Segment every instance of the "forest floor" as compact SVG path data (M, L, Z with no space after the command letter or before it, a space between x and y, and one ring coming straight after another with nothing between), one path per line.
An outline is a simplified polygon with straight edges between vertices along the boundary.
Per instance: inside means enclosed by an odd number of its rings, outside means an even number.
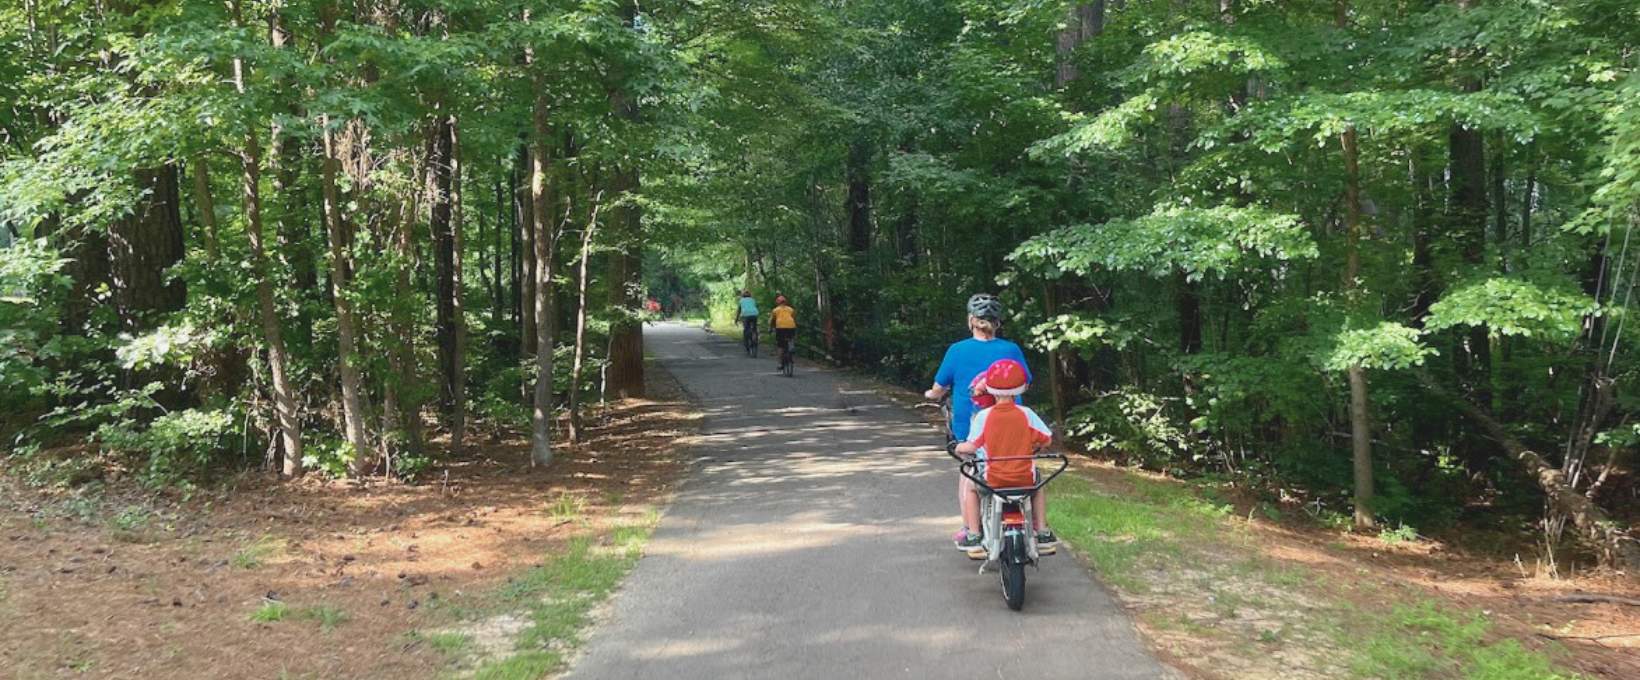
M467 455L422 484L324 482L315 478L284 485L250 474L183 500L166 501L118 482L50 492L0 479L0 667L7 677L413 678L481 673L485 677L533 677L555 669L633 560L685 464L678 452L699 421L665 371L650 371L652 400L628 401L593 414L591 438L581 446L559 446L552 466L532 469L526 439L474 437Z

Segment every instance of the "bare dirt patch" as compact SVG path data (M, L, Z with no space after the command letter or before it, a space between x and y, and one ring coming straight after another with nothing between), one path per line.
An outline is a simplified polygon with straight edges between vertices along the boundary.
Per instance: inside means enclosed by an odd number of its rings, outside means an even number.
M276 677L416 678L437 676L449 659L413 632L437 627L449 619L439 610L463 594L494 589L570 540L654 512L683 470L678 444L699 422L670 377L651 367L651 400L632 400L596 412L587 444L560 448L551 467L531 468L526 440L511 436L473 442L468 453L420 485L374 482L361 485L312 480L283 484L252 477L183 502L162 503L127 489L110 489L93 499L52 495L12 485L0 486L0 665L19 678L64 676L261 678ZM252 621L262 608L283 610L277 621Z

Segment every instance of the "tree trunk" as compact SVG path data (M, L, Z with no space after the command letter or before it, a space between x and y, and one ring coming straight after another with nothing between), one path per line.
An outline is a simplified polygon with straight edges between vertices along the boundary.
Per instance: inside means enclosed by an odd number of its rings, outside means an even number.
M1412 267L1416 290L1410 314L1411 325L1422 328L1431 306L1437 297L1439 284L1434 269L1432 243L1435 196L1431 186L1432 179L1426 169L1426 165L1420 158L1421 151L1416 147L1410 150L1410 173L1414 192L1414 203L1412 219Z
M1465 262L1477 266L1483 264L1487 233L1488 199L1486 185L1486 157L1484 139L1480 131L1455 123L1449 129L1449 226ZM1492 402L1490 341L1487 329L1477 326L1470 330L1466 343L1467 354L1459 351L1460 369L1467 379L1478 403L1490 406ZM1472 93L1481 90L1481 82L1473 77L1464 77L1458 85L1462 91ZM1475 4L1474 0L1458 0L1459 8L1468 9Z
M436 357L439 368L439 407L447 422L454 423L459 365L456 343L458 318L456 252L453 219L455 209L455 174L457 170L453 147L455 124L451 117L440 114L429 128L429 169L432 174L432 196L429 223L433 244ZM452 442L457 438L452 430Z
M1640 574L1640 541L1630 534L1623 524L1612 519L1599 507L1569 484L1561 470L1553 467L1541 456L1510 435L1504 425L1468 400L1446 392L1427 374L1420 373L1419 377L1427 389L1444 398L1481 427L1488 435L1504 448L1509 457L1520 465L1522 470L1544 491L1549 508L1571 519L1580 536L1599 549L1603 564L1627 571L1633 577Z
M579 443L584 436L580 400L586 341L586 328L588 317L588 301L589 265L592 245L597 225L598 212L601 207L602 191L594 200L589 218L583 232L579 260L575 341L568 405L570 418L569 439L571 443Z
M319 301L325 296L320 292L317 256L310 237L312 231L307 208L314 203L308 189L302 189L300 180L301 144L295 135L286 133L282 124L277 119L271 124L272 136L268 156L275 213L275 231L277 238L275 257L292 276L298 305L292 331L298 353L312 345L312 314L308 304ZM293 38L285 23L283 0L276 0L269 11L269 38L271 46L277 49L290 48ZM287 98L286 114L293 120L303 115L298 103L300 98ZM281 87L297 87L287 80ZM321 210L319 221L324 222Z
M538 345L538 328L536 315L537 283L538 278L536 236L548 232L539 226L549 222L547 215L537 215L537 206L532 194L535 178L533 168L537 163L533 156L537 145L533 141L528 147L520 149L519 162L526 170L520 174L528 178L529 184L518 188L520 192L520 260L519 270L522 276L519 287L521 318L520 336L522 352L526 356L535 356Z
M335 155L335 132L326 129L323 135L324 156L321 169L321 193L329 243L331 290L336 317L338 350L337 363L341 386L344 423L344 437L354 450L356 471L364 467L358 462L373 460L372 448L366 432L364 397L361 387L362 378L357 365L357 327L351 298L352 267L350 258L353 236L351 224L342 214L337 179L341 162Z
M508 202L501 182L497 180L494 187L496 202L496 213L490 241L491 249L490 263L491 267L490 295L491 299L490 322L492 330L502 326L505 280L502 270L502 241L503 225L509 224L506 217Z
M615 201L610 240L614 249L610 258L609 292L613 316L610 329L608 365L605 386L605 396L620 399L644 396L642 256L642 215L636 200L641 183L636 158L615 166L612 185ZM634 126L640 115L636 99L617 88L610 96L611 106L616 115ZM635 4L623 2L622 10L624 22L630 28L635 20Z
M258 311L270 369L276 426L279 433L278 445L282 459L280 473L284 478L295 478L303 473L303 441L301 416L296 394L288 375L288 358L281 321L275 303L272 272L265 248L260 188L261 176L261 148L256 125L247 124L242 153L242 186L247 235L251 249L252 271L256 279ZM234 58L235 90L243 97L245 93L243 60ZM237 2L234 7L236 23L243 23ZM201 167L195 177L205 177ZM210 221L214 229L214 216Z
M113 220L108 229L109 260L114 304L123 329L130 332L144 331L153 327L159 314L180 309L185 302L186 290L180 278L167 281L167 270L183 259L184 247L180 210L177 171L173 165L134 171L134 179L141 196L132 213Z
M462 453L467 415L465 355L468 335L464 304L464 226L465 210L461 139L458 121L452 116L450 124L451 160L451 202L453 206L451 237L451 267L449 301L452 306L451 317L454 332L452 356L447 367L450 396L449 426L451 434L451 452Z
M202 239L205 245L208 260L214 264L220 260L220 250L217 219L215 213L216 209L210 184L209 165L207 157L203 154L197 154L192 161L193 186L200 224L202 228Z
M1357 363L1347 369L1350 392L1350 413L1354 488L1354 523L1356 528L1365 530L1374 527L1376 523L1372 507L1374 491L1368 387L1364 369ZM1361 271L1360 249L1362 212L1359 164L1358 133L1353 124L1340 135L1346 176L1345 197L1346 263L1342 285L1351 306L1361 303L1360 279ZM1340 18L1348 16L1341 9Z
M851 253L862 254L869 250L872 238L869 168L871 147L865 141L856 141L849 146L846 165L848 232L848 248Z
M548 143L550 136L546 83L538 76L535 83L536 96L532 110L531 170L532 238L536 285L532 301L525 309L532 309L538 343L535 353L536 376L533 394L531 461L533 465L546 466L552 462L551 431L553 408L553 367L552 306L553 244L550 206L552 202L548 195Z
M1054 89L1061 90L1080 77L1073 60L1075 52L1086 42L1102 34L1105 20L1105 0L1091 2L1070 4L1066 9L1066 22L1056 36L1056 68L1054 76ZM1055 423L1063 427L1081 380L1089 373L1089 367L1076 348L1062 346L1049 352L1049 386L1054 408ZM1067 294L1067 286L1059 281L1050 281L1044 287L1044 310L1050 318L1060 313L1061 301Z
M1061 28L1056 37L1056 70L1054 82L1056 89L1062 88L1079 77L1073 58L1075 50L1088 40L1101 34L1103 30L1105 7L1105 0L1097 0L1086 3L1073 3L1066 8L1065 24Z
M1179 346L1182 354L1198 354L1202 348L1202 330L1203 326L1200 287L1199 282L1190 280L1184 270L1175 270L1175 304L1179 322Z

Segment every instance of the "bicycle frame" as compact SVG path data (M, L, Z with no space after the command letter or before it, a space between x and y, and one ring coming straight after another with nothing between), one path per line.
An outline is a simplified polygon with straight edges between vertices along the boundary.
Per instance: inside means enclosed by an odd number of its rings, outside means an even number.
M982 544L987 554L986 561L979 567L981 572L1005 556L1015 564L1034 564L1040 556L1035 534L1028 523L1032 515L1031 497L1068 468L1068 458L1058 453L1042 453L1026 456L993 457L985 460L965 460L953 454L961 463L959 471L983 492L981 511L983 534ZM1007 460L1057 460L1061 465L1034 485L1027 487L996 488L989 485L979 473L979 463Z

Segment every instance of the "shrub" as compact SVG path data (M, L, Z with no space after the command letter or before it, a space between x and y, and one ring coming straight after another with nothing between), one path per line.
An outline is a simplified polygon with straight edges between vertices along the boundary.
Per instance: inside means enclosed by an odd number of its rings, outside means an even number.
M157 416L145 426L132 419L125 418L99 426L94 437L109 448L119 452L138 454L146 458L140 471L144 481L154 485L167 485L186 481L205 472L217 455L228 449L229 437L236 432L236 418L227 410L207 410L187 409Z

